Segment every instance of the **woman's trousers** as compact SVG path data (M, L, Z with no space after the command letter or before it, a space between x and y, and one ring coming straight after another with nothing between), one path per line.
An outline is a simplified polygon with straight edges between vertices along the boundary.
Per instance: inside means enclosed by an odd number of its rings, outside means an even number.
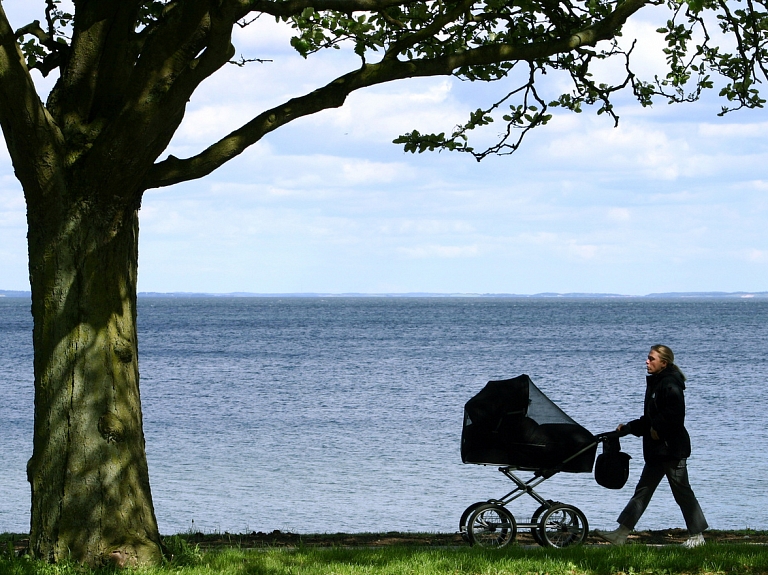
M689 533L694 534L703 532L708 526L700 506L690 485L688 477L686 459L672 461L646 462L633 496L620 515L618 519L619 524L633 529L647 507L662 478L667 477L674 498L681 510Z

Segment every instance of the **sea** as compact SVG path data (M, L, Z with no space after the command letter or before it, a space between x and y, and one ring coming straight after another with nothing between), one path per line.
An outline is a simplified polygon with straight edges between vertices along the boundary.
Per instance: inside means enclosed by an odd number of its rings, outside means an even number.
M694 449L688 463L691 482L712 529L768 529L768 299L722 298L277 297L140 298L138 304L139 351L145 440L155 510L161 533L240 533L281 531L299 533L456 532L462 511L472 503L504 496L515 487L496 467L461 463L460 446L464 404L490 380L527 374L560 409L595 434L642 415L646 355L651 344L664 343L676 352L676 362L687 375L687 423ZM33 418L32 323L28 298L0 298L0 532L25 533L29 528L30 495L25 469L32 450ZM558 473L535 488L543 497L578 506L588 518L590 528L610 528L631 494L643 465L640 438L622 438L622 448L632 456L629 482L621 491L599 487L591 473ZM636 528L645 530L685 527L665 480ZM527 522L537 503L526 495L508 505L519 522Z

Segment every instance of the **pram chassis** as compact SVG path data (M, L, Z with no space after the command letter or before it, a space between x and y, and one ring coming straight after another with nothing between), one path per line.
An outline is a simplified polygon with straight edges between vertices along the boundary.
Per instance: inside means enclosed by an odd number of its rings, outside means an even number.
M498 467L499 471L515 484L516 488L500 498L474 503L465 509L458 524L461 536L472 545L487 547L502 547L515 540L518 529L530 529L532 537L539 545L557 548L562 548L581 544L586 540L589 530L587 518L581 510L572 505L546 499L535 491L535 487L561 471L567 463L593 448L610 437L617 436L616 432L607 432L595 436L595 441L577 452L552 469L535 470L532 479L524 481L513 473L519 469L512 466ZM506 506L526 493L540 504L528 523L518 523Z

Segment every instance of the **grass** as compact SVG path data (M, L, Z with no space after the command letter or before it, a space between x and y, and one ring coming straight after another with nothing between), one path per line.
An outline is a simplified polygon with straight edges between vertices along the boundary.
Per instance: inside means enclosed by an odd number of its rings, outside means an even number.
M463 547L446 547L404 546L369 548L325 547L267 548L257 550L232 547L204 551L180 537L170 537L165 540L174 558L161 567L129 570L140 575L445 575L709 575L768 574L768 547L763 545L735 544L711 544L691 550L683 549L678 546L652 547L641 545L628 545L623 547L591 546L563 549L527 548L516 546L498 550ZM24 557L15 557L7 548L10 539L0 538L6 547L0 558L0 575L101 575L115 572L114 568L93 569L71 564L51 565Z

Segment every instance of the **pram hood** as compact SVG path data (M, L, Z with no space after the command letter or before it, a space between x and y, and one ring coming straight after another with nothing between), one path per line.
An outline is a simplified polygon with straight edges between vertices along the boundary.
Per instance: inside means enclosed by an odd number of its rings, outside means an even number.
M488 382L486 386L465 404L461 449L462 461L466 463L504 465L531 471L553 470L578 473L592 471L597 447L597 440L591 433L573 420L538 389L527 375L523 374L515 378ZM581 450L586 450L575 457Z

